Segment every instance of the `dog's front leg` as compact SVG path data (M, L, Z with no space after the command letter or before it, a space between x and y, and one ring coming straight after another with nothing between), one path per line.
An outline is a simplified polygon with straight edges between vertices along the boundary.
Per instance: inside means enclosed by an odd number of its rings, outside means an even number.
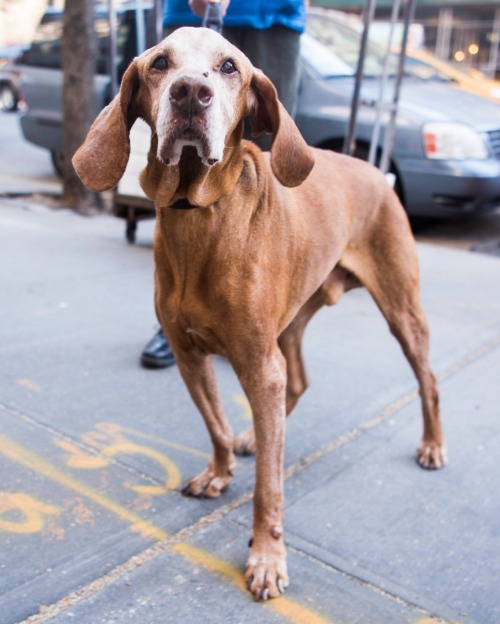
M187 355L176 350L176 358L179 369L192 398L199 410L203 416L213 444L213 456L207 467L203 472L189 480L183 490L183 494L192 496L213 498L219 496L222 491L226 489L233 474L235 462L233 451L233 434L225 416L219 395L211 357L191 351Z
M256 443L256 476L254 496L254 509L253 532L250 555L247 562L245 574L247 585L256 600L278 597L288 584L285 547L283 537L283 461L286 406L286 363L276 344L271 356L267 355L259 361L246 361L244 368L235 367L250 404L253 413Z

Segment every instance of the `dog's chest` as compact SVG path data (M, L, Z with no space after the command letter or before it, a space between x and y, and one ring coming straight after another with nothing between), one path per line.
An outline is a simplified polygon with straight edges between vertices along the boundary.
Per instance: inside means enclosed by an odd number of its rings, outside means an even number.
M218 297L217 281L206 279L199 275L199 279L188 280L182 284L178 283L169 292L167 284L163 285L163 294L168 296L163 300L171 328L181 337L182 341L194 345L203 351L224 355L226 351L226 328L233 324L220 314L220 303L223 299Z
M208 353L215 353L221 355L225 355L227 350L226 345L225 333L223 327L213 321L208 310L203 313L190 311L190 309L177 308L174 318L173 326L176 332L182 334L184 341L187 341L202 351Z

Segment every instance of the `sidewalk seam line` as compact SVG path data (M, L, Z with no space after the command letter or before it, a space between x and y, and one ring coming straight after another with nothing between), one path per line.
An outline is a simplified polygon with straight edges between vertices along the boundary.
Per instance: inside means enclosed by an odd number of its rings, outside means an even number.
M338 574L346 578L354 580L362 585L367 587L372 591L376 593L381 594L395 602L403 606L414 609L423 615L430 617L437 622L442 622L448 624L457 624L443 616L433 612L420 605L415 602L402 597L378 585L373 582L355 574L349 572L331 563L327 562L312 554L303 550L296 546L287 543L287 550L293 552L298 556L305 558L330 571L334 571Z
M41 422L34 417L14 409L0 402L0 412L3 411L40 429L49 435L53 436L60 440L70 443L79 449L95 457L100 457L102 454L98 448L81 441L81 440L59 430L46 423ZM158 478L139 470L135 467L112 457L106 457L106 460L111 464L126 471L127 472L148 482L155 485L163 485L162 481ZM174 490L171 494L177 494Z

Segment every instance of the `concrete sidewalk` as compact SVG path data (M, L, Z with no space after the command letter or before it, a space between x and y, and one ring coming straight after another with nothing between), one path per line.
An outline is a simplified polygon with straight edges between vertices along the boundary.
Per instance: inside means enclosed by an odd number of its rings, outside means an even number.
M209 436L175 369L149 372L138 367L139 352L154 330L153 293L152 222L141 223L136 246L124 243L123 223L111 217L84 218L67 211L52 210L27 200L0 199L1 306L0 311L0 623L9 624L23 621L86 624L252 623L421 624L438 621L489 624L500 622L500 287L499 258L420 244L424 304L432 331L432 364L440 380L442 411L450 458L449 467L439 472L421 471L413 460L422 425L413 375L371 298L362 290L350 292L334 309L325 309L312 321L304 342L311 386L287 424L286 535L291 585L282 599L255 604L242 584L251 522L253 458L239 459L233 483L219 500L185 499L179 494L183 481L204 468L210 451ZM249 411L233 372L223 360L216 361L224 403L235 432L248 427Z

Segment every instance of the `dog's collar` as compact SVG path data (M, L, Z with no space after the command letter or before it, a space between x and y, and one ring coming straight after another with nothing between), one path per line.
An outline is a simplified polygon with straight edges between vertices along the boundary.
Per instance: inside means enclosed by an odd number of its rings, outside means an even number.
M186 198L182 198L170 205L170 209L171 208L178 210L189 210L193 209L200 208L200 206L194 205L189 202Z

